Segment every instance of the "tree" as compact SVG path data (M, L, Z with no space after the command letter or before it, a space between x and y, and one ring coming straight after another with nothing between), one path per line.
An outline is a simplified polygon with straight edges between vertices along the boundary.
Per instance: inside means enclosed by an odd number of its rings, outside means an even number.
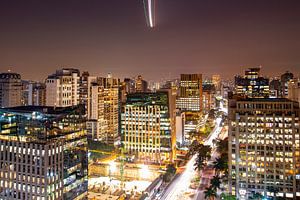
M206 188L205 192L204 190L205 198L206 199L214 200L215 198L216 196L217 198L217 194L215 189L211 187L207 188Z
M197 156L194 166L195 166L195 170L201 171L204 167L205 166L204 161L201 157Z
M218 139L216 142L217 151L221 154L227 154L228 152L228 138L226 138L223 140Z
M219 189L221 184L221 180L219 176L214 176L210 181L211 187L215 189L215 190Z
M208 146L201 144L200 144L195 148L196 150L196 155L197 153L196 161L194 165L196 170L202 170L205 165L207 161L210 157L211 148Z
M222 157L216 158L217 159L213 162L213 166L217 173L218 174L219 174L220 176L221 172L226 172L228 169L228 163L226 159L227 158L220 156Z

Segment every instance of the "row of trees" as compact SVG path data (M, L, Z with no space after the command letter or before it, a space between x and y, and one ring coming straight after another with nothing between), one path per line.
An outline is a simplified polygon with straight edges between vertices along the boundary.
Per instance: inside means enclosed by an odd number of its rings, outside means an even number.
M215 169L216 175L211 179L210 183L210 187L206 188L205 194L205 198L208 199L214 199L217 195L218 188L219 189L221 189L221 184L227 182L228 176L228 139L224 139L226 140L217 140L213 142L216 144L216 149L219 155L213 163L212 167ZM212 150L210 146L206 146L202 144L195 140L190 147L189 155L196 155L195 169L199 171L200 171L205 167L206 167L208 162L211 158L211 150ZM222 198L225 199L234 199L236 198L229 196L231 195L223 195Z
M214 161L212 166L215 170L215 176L211 179L210 183L210 187L206 188L205 194L205 198L208 199L213 199L217 197L217 193L218 189L222 189L221 186L222 182L224 185L228 180L228 139L223 139L225 140L217 140L213 142L216 146L216 152L217 150L219 156ZM227 195L223 193L221 196L222 199L235 199L232 195Z

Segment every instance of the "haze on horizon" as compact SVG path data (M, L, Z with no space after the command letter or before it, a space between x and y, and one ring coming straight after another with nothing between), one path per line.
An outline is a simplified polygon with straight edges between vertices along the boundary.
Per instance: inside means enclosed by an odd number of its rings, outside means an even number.
M267 75L278 75L289 70L300 76L300 14L300 1L294 0L251 0L246 1L230 0L226 1L172 0L156 0L156 27L150 28L146 25L142 0L91 0L87 1L73 0L60 1L58 0L32 1L5 0L0 2L0 45L0 72L10 69L21 74L24 79L42 80L59 68L64 67L72 67L98 75L104 75L110 72L115 76L122 78L142 74L147 80L158 80L165 77L179 77L179 73L202 73L206 75L220 74L224 77L231 77L236 74L242 74L245 68L262 65L262 74Z

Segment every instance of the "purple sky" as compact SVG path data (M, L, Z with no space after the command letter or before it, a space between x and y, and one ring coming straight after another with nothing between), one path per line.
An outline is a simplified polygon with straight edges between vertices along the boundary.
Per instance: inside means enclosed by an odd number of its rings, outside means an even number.
M23 78L40 80L61 67L73 67L88 71L95 75L104 75L109 72L118 77L131 77L141 73L146 79L158 80L165 77L179 77L179 73L202 73L206 75L219 74L225 77L231 77L235 74L241 74L244 68L253 66L262 65L264 75L278 75L288 70L300 75L300 1L282 0L175 0L156 0L156 15L157 23L155 29L147 28L144 14L142 0L34 0L0 0L0 71L10 70L21 73Z

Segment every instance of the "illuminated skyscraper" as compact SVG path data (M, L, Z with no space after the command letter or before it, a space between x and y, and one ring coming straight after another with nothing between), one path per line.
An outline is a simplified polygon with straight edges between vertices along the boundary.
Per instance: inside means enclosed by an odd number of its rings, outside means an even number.
M255 193L259 193L265 196L274 196L274 191L276 191L276 195L289 199L300 199L300 139L299 116L299 103L291 101L287 99L260 98L260 99L251 98L243 99L233 98L229 100L229 190L239 199L250 199Z
M20 74L7 72L9 73L0 73L0 107L4 107L21 106L22 92L22 87L21 78Z
M180 92L178 97L176 101L176 106L182 111L198 112L202 110L202 74L181 74L180 84L179 88Z
M140 160L157 163L172 162L175 154L173 151L176 143L175 130L175 126L172 130L172 124L175 123L175 111L171 110L172 106L170 105L171 99L170 93L163 91L165 92L147 93L140 93L130 94L127 96L127 100L122 113L122 140L126 152L135 156Z
M86 199L87 193L87 141L85 123L85 115L83 106L63 107L27 106L0 109L0 199L39 199L43 200L56 199L61 200Z
M251 98L262 98L269 97L269 79L260 76L260 69L262 68L249 68L249 69L245 71L245 76L236 76L235 79L235 91L237 95L246 97Z

